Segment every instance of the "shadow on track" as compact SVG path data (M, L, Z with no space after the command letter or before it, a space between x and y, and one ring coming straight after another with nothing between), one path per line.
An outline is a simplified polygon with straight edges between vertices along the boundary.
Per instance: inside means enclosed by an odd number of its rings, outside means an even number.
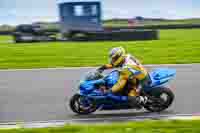
M132 120L139 120L151 118L156 119L160 119L161 117L175 114L175 112L170 110L169 111L165 111L157 113L147 112L121 112L123 111L117 112L101 112L103 113L99 112L97 114L83 115L70 115L71 119L83 121L92 122L97 122L110 121L114 122L114 121L118 122Z

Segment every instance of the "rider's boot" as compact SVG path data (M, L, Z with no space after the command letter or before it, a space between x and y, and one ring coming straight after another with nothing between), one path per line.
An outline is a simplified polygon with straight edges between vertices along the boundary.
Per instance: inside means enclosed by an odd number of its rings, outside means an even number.
M133 108L140 109L147 103L148 99L146 96L129 96L128 98L129 106Z
M144 96L139 96L140 101L139 99L140 105L145 105L147 103L148 99L148 97Z

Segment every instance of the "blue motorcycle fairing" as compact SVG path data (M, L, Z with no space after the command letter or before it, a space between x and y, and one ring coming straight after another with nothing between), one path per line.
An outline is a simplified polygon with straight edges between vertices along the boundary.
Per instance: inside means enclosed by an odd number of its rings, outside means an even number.
M95 88L98 86L95 86L99 84L103 84L108 88L112 88L112 86L116 84L119 78L119 71L117 70L115 70L113 71L102 79L96 80L86 81L82 81L80 84L79 89L80 87L80 92L83 94L100 95L100 93L98 92L96 92L98 88Z
M150 83L149 87L144 88L145 91L148 92L152 90L152 89L162 85L166 83L174 77L176 73L176 70L175 69L163 68L157 68L159 69L155 69L151 72L149 74L151 81L151 85Z
M157 69L153 69L155 70L150 73L151 77L153 77L154 80L162 80L162 79L174 76L176 74L176 70L174 69L163 68L159 68Z
M83 95L84 95L90 98L95 98L97 100L101 101L106 99L107 100L111 99L117 102L125 102L129 99L128 98L127 96L123 96L117 95L111 93L104 95L106 94L104 94L100 91L98 89L96 85L99 84L104 84L107 88L111 88L112 86L116 84L119 78L119 72L118 70L114 70L102 79L91 81L83 81L80 85L80 94Z
M103 84L105 84L105 81L103 79L99 79L99 80L83 81L81 82L79 87L81 95L82 94L90 94L93 90L94 92L94 93L98 91L97 89L98 89L96 85Z
M111 88L118 82L119 76L119 71L117 70L115 70L113 71L104 78L105 84L106 82L106 86L107 88Z
M87 95L87 97L98 99L111 99L119 102L122 101L120 102L125 101L129 100L128 99L128 97L127 96L117 95L111 93L105 94L100 93L97 95L94 93Z
M111 88L112 86L116 84L119 78L119 71L115 70L116 71L113 71L105 77L102 79L97 80L85 81L81 82L80 87L80 94L89 98L91 98L97 100L99 104L98 107L102 106L102 109L112 109L112 106L114 109L114 105L110 105L112 104L108 102L108 104L106 101L114 100L112 101L117 104L122 104L127 103L128 99L128 97L126 96L115 95L111 93L107 94L103 94L100 90L99 91L96 85L100 84L104 84L107 88ZM157 87L167 82L175 76L176 72L174 69L162 68L158 68L160 69L156 69L149 73L150 78L152 82L147 88L143 88L145 92L148 92Z

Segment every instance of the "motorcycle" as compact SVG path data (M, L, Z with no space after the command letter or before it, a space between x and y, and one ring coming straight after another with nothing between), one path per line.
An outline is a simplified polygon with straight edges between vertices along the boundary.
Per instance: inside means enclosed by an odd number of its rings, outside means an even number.
M117 82L119 78L119 72L118 70L114 70L109 73L110 74L104 75L96 71L87 73L81 81L79 85L79 92L73 95L70 100L69 105L72 111L75 113L82 115L90 114L96 111L97 110L110 110L131 109L138 109L138 107L134 107L130 105L128 98L128 91L123 92L119 94L105 93L104 92L105 88L110 88L117 83ZM171 89L165 86L165 84L169 82L176 74L176 70L172 69L164 68L158 68L149 73L149 75L151 82L148 86L144 88L140 88L139 95L141 96L145 96L148 98L148 102L144 105L143 106L142 104L140 109L144 108L148 111L153 112L160 112L166 110L172 103L174 99L174 95ZM128 87L128 82L127 84L123 90L129 90ZM140 86L139 83L138 86Z

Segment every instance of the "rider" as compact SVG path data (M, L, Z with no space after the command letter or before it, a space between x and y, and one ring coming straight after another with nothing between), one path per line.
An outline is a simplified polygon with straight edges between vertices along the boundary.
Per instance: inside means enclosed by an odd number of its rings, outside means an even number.
M116 47L112 49L111 50L109 54L110 62L111 63L102 66L99 68L98 69L99 72L103 72L106 69L117 68L121 68L120 72L120 76L118 82L109 90L113 93L116 93L121 92L124 88L128 80L128 83L131 83L131 89L128 94L128 99L131 106L140 106L141 104L145 104L147 101L147 97L139 96L139 94L137 92L136 82L138 81L142 86L145 86L149 84L150 80L149 81L149 76L147 71L142 65L136 58L129 54L126 54L125 49L122 47Z

